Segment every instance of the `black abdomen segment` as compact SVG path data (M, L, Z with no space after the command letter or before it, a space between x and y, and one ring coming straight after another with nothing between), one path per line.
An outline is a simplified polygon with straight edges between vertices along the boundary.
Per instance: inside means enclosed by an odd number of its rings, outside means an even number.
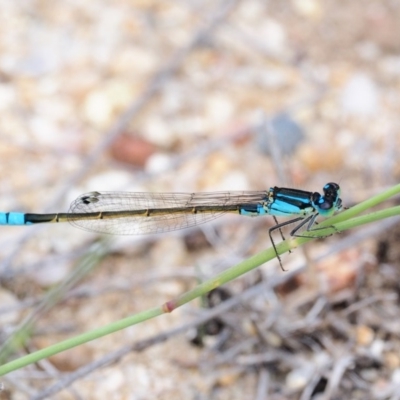
M0 225L19 225L43 223L54 223L78 220L121 218L137 216L149 217L159 215L189 213L205 213L210 212L214 213L223 212L239 212L241 205L230 205L228 206L208 206L182 207L155 209L129 210L80 213L55 213L51 214L11 213L0 213Z

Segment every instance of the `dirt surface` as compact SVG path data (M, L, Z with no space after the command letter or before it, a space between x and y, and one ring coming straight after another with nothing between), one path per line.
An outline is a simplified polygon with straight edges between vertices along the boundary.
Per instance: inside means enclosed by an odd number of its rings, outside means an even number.
M0 2L0 210L30 212L67 212L70 202L82 193L94 191L175 192L266 190L277 185L321 192L326 182L339 182L344 206L349 207L399 182L400 48L400 1L325 1L308 0L276 1L94 1L86 2ZM314 242L283 256L284 273L276 259L224 286L208 300L194 301L170 313L114 333L0 377L0 399L230 399L397 399L400 395L399 225L393 218ZM22 335L0 361L2 363L165 303L201 282L270 246L267 230L274 225L272 218L249 218L227 215L209 224L160 235L102 237L66 224L0 228L0 344L3 351L19 331ZM213 312L208 322L198 322Z

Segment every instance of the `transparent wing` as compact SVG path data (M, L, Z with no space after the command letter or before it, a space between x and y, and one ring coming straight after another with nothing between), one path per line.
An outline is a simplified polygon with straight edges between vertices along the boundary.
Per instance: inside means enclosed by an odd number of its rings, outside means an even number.
M238 205L255 204L266 200L267 192L263 191L247 191L245 192L176 193L149 193L139 192L135 193L123 192L94 192L82 195L71 204L69 214L75 214L73 220L71 215L69 223L82 229L97 232L122 235L159 233L191 227L217 218L227 212L232 211L232 206ZM76 214L85 214L97 212L118 212L111 218L93 218L87 219L84 215L80 218L76 218ZM192 213L193 208L203 206L203 211ZM127 211L135 211L139 214L126 216ZM126 214L122 216L117 216L122 210ZM155 213L146 211L162 210ZM182 210L187 207L186 211Z

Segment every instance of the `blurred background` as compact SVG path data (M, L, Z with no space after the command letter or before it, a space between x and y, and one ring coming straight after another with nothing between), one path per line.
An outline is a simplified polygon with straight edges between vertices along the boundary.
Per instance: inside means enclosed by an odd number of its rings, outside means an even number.
M315 0L181 1L124 0L79 2L71 0L60 2L36 1L0 2L0 211L65 212L76 196L89 191L125 191L178 192L267 189L276 185L320 192L327 181L341 184L343 204L348 207L399 182L400 46L400 3L396 0L324 2ZM50 398L223 399L397 398L400 382L398 290L397 221L386 221L354 232L337 235L282 256L286 272L282 272L276 259L227 286L219 296L232 298L266 281L268 287L219 317L211 336L208 327L177 335L170 331L204 314L198 301L172 313L90 343L4 377L4 398ZM156 236L100 237L65 224L25 227L0 227L0 343L3 349L16 330L28 331L26 342L8 357L25 354L167 301L242 260L270 246L268 235L273 219L227 216L199 228ZM131 348L104 367L95 364L114 352L165 332L169 339L140 352ZM57 299L48 294L56 287ZM80 371L73 380L69 374Z

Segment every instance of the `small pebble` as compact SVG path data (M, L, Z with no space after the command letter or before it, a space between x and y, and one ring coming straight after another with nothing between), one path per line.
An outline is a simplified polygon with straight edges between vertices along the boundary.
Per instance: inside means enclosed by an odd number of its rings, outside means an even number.
M315 373L315 367L311 364L306 364L299 368L293 370L287 375L286 380L286 385L289 390L293 391L297 391L303 389L310 380Z
M353 75L347 82L343 90L341 100L341 104L343 111L345 114L363 117L364 116L370 116L377 113L379 109L379 94L378 89L374 81L366 74L360 72Z
M375 334L373 330L369 327L364 325L360 325L356 327L356 339L358 344L362 346L367 346L371 344L374 338Z
M146 164L151 155L156 151L156 146L141 138L133 134L120 134L111 146L110 151L114 159L121 162L132 165L142 167Z
M83 106L84 114L85 118L92 124L97 128L104 128L111 123L113 108L109 98L105 91L100 89L101 90L95 90L89 93L86 98Z

